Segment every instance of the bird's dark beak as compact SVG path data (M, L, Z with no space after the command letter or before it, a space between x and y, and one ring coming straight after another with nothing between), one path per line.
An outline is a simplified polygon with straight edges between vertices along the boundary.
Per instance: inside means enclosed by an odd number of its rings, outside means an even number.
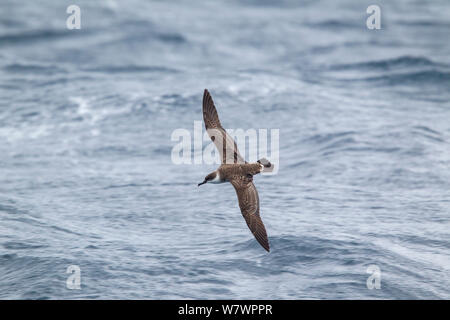
M205 179L203 182L198 184L199 187L201 185L207 183L207 181Z

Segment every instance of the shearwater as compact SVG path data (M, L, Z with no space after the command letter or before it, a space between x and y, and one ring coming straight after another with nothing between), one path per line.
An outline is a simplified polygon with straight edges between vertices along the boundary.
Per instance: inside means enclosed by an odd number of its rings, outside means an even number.
M206 88L203 96L203 117L206 130L211 139L214 143L220 154L221 160L221 164L218 169L206 176L203 182L198 184L198 186L207 183L219 183L230 182L236 191L241 212L251 232L262 247L269 252L270 248L266 230L260 216L260 206L258 193L253 181L253 176L261 172L273 170L273 166L268 160L263 158L254 163L247 163L240 154L235 141L226 131L220 123L217 111L211 96Z

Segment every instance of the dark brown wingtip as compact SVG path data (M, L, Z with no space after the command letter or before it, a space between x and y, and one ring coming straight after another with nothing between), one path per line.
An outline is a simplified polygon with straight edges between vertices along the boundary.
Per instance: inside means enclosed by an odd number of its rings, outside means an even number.
M266 234L264 237L259 234L254 234L255 237L258 243L268 252L270 252L270 248L269 241Z
M210 101L208 100L212 100L211 96L208 90L209 89L204 89L203 102L203 109L204 111L204 106Z

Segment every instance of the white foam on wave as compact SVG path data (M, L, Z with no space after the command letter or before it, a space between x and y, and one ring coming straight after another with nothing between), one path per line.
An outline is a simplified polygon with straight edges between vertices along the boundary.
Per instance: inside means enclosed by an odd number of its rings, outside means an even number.
M84 97L77 97L73 96L68 98L73 103L77 104L77 108L75 112L85 120L88 120L91 124L95 124L99 121L103 120L110 116L119 115L128 113L132 111L132 107L131 104L127 104L123 107L119 107L119 108L111 106L99 107L98 106L94 108L93 105L96 105L94 99L88 99Z
M403 246L384 239L382 240L377 239L373 242L384 249L395 253L408 259L418 261L426 265L431 265L440 269L450 271L450 257L439 252L435 251L433 252L425 246L421 246L415 249L410 247L406 247L407 243L403 243Z

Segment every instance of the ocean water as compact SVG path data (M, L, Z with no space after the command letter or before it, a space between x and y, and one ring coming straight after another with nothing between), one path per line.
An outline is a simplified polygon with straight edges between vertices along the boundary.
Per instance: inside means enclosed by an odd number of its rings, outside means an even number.
M376 1L381 9L381 30L369 30L366 25L368 1L214 1L76 1L81 10L81 30L66 29L68 1L8 1L0 1L0 299L450 299L450 2L446 0L424 1ZM266 253L253 238L239 212L235 192L230 184L196 186L216 165L205 164L175 165L171 159L173 130L183 128L192 132L194 121L202 121L201 101L204 88L210 89L225 128L279 129L279 170L277 175L254 177L261 201L261 214L269 236L272 252ZM67 288L67 268L73 264L80 269L80 290ZM369 289L367 268L373 264L380 269L380 289Z

